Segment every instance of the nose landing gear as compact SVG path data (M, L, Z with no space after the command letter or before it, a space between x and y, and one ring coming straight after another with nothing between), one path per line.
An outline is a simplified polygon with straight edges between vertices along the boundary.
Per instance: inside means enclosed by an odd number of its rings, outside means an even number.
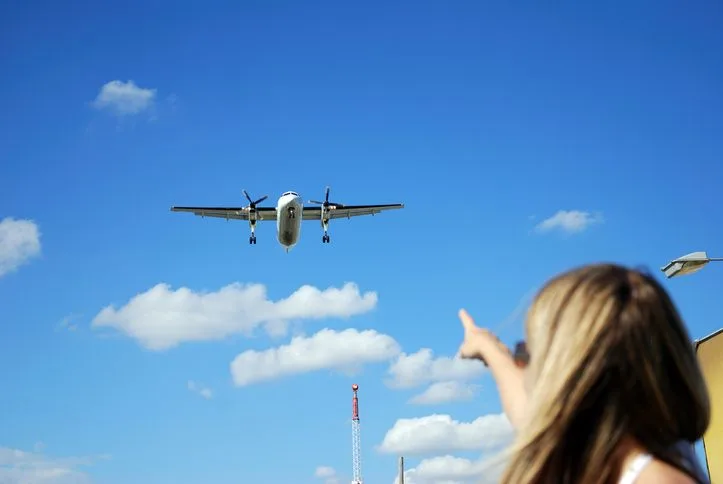
M322 238L322 242L324 243L328 243L330 242L330 238L328 234L326 233L325 233Z

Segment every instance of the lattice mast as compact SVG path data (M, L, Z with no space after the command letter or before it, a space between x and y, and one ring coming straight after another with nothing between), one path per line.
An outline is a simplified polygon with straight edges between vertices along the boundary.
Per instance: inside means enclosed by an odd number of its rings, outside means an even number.
M361 453L360 430L359 408L358 397L357 393L359 388L357 384L353 384L352 387L353 392L352 405L352 474L353 476L351 484L363 484L361 468Z

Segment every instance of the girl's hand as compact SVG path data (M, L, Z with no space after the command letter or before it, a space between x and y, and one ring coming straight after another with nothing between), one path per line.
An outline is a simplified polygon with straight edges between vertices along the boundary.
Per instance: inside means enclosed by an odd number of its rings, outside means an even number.
M485 357L491 351L501 352L512 357L510 350L492 333L485 329L477 327L471 316L463 308L459 312L459 317L462 323L464 330L464 339L459 351L460 358L473 359L480 359L486 366L487 364Z

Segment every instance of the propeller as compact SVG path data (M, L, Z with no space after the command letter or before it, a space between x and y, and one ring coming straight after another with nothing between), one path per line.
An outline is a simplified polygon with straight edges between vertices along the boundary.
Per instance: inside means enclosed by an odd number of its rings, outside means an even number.
M332 202L329 201L330 187L327 186L326 189L325 195L325 199L322 203L321 201L309 200L309 203L317 204L319 205L323 205L325 208L332 207L340 208L344 206L343 204Z
M268 198L268 196L266 195L254 201L251 198L245 189L242 191L245 196L248 199L249 203L248 209L249 208L253 210L255 209L257 204L260 203Z

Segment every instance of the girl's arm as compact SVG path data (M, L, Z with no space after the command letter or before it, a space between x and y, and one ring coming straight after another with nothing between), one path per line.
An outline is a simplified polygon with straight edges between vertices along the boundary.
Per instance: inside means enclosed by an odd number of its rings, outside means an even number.
M487 330L477 327L469 314L464 310L460 310L459 316L464 328L464 341L460 349L460 356L464 358L481 360L490 370L497 385L504 410L513 427L519 428L525 416L527 404L527 396L524 384L524 370L516 365L510 351L497 337Z

